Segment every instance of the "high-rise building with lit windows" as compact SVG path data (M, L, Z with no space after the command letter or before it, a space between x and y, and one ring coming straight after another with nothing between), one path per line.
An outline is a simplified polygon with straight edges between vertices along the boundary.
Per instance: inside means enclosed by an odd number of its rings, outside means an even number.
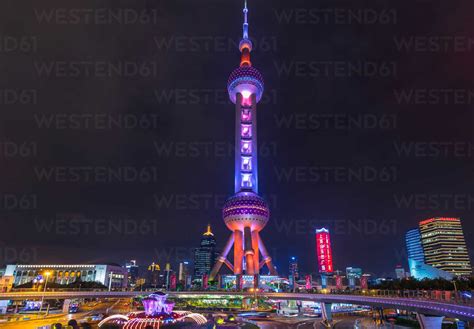
M258 193L257 111L257 104L262 98L264 87L262 74L251 64L250 53L252 49L252 43L249 37L248 11L246 1L243 10L244 15L243 32L242 38L239 44L241 55L240 65L230 73L227 85L228 94L231 102L235 104L235 158L234 195L226 201L223 207L223 218L226 225L232 233L229 238L209 277L212 281L224 263L235 275L245 274L251 276L259 275L265 265L272 276L276 274L276 269L260 235L261 230L265 227L269 219L270 213L268 204ZM228 254L233 247L233 260L227 259Z
M206 232L203 233L199 247L195 249L194 258L194 274L195 278L201 279L203 275L209 275L212 267L214 265L216 257L216 240L210 226L208 224Z
M291 278L292 276L294 280L298 280L299 279L298 262L297 258L293 256L293 257L290 258L289 265L289 275Z
M443 271L451 273L457 276L466 276L471 275L472 271L471 264L462 228L461 221L459 218L438 217L420 221L419 226L424 253L425 263Z
M410 230L406 233L405 238L407 253L409 273L411 277L420 280L427 278L430 279L443 278L449 280L451 280L453 277L452 273L447 272L425 263L425 254L421 238L420 229L416 228Z

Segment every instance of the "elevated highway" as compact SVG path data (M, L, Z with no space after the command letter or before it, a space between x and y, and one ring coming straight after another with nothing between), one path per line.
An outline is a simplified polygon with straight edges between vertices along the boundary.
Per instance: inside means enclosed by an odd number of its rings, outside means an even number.
M461 305L445 301L399 297L356 295L330 294L288 293L275 293L259 292L258 297L265 297L276 300L293 300L310 301L328 304L339 303L344 303L377 307L384 308L393 308L411 311L421 314L437 316L444 316L458 318L465 321L474 321L474 307L465 305ZM45 299L62 299L85 298L128 298L136 296L149 294L147 292L129 291L49 291L47 292L20 292L0 293L0 300L28 300L41 299L44 294ZM222 298L239 296L244 297L253 297L257 294L253 292L199 292L192 291L188 292L168 292L169 296L187 298L220 297Z

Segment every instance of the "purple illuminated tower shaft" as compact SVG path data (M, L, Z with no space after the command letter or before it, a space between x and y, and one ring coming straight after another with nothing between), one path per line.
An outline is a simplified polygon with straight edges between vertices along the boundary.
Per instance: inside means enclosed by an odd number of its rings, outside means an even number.
M235 105L235 195L227 200L223 208L223 215L224 221L232 233L222 253L211 271L210 280L215 277L224 263L235 274L259 274L262 267L266 264L271 274L276 275L276 270L259 233L265 226L269 219L269 207L265 200L258 195L257 118L257 104L261 99L264 89L263 78L260 72L252 66L250 59L250 53L252 49L252 43L248 37L247 6L245 2L244 13L243 36L239 46L241 57L240 66L231 73L227 86L230 99ZM233 264L226 258L233 246L234 255Z

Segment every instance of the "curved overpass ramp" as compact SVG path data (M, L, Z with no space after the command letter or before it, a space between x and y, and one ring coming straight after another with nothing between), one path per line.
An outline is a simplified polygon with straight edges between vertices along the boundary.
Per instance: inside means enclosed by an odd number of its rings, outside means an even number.
M474 307L456 304L448 302L411 298L384 297L376 296L354 295L324 294L290 293L269 293L261 292L257 296L266 297L276 300L300 300L324 303L344 303L386 308L396 308L416 312L421 314L454 317L466 321L474 321ZM152 292L124 291L80 291L70 292L62 291L54 292L22 292L0 293L0 300L15 300L40 299L43 295L47 299L95 298L128 298L136 296L148 294ZM188 298L201 298L207 296L221 297L232 296L253 297L256 293L246 292L194 292L168 292L169 296Z

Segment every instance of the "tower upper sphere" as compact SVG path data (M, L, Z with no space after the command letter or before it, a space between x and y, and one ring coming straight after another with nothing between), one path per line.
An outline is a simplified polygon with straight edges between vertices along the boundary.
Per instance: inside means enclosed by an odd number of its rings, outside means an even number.
M243 12L244 13L243 34L239 45L239 49L241 53L241 59L240 66L233 71L230 75L227 86L230 100L235 104L238 93L241 93L244 98L249 98L253 93L256 97L256 101L259 102L262 96L264 89L264 85L263 78L260 72L252 66L250 59L250 53L252 49L252 43L249 38L248 31L249 26L248 21L248 13L247 2L245 1Z

